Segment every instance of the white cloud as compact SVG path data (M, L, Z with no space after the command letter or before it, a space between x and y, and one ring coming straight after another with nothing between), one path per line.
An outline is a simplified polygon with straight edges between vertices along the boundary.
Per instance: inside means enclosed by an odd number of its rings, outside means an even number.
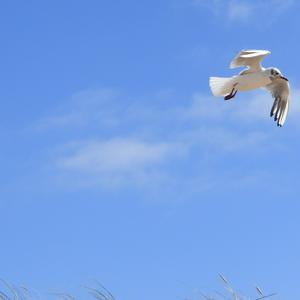
M284 13L294 5L295 0L289 0L285 1L277 0L262 1L236 0L229 0L225 1L217 0L192 0L188 3L195 7L208 9L217 17L221 17L233 22L247 22L251 20L251 24L254 25L256 24L252 21L268 15L268 17L265 21L265 26L272 24L276 20Z
M85 141L71 144L64 147L64 154L60 155L56 162L57 166L63 171L72 172L76 172L83 175L88 175L88 181L91 176L95 177L96 183L109 186L121 185L125 183L132 182L136 184L143 184L147 181L152 180L154 175L157 176L156 169L173 158L185 154L185 149L183 145L163 142L145 142L140 140L129 138L112 138L104 141L95 140Z
M84 123L84 119L82 115L78 113L74 113L70 112L71 113L54 116L47 117L42 119L37 122L36 129L39 130L43 130L51 128L56 128L72 126L76 125L80 125Z
M234 110L233 112L234 116L244 122L248 122L267 121L273 102L273 100L269 92L265 91L262 91L257 93L251 97L247 97L246 101L241 101Z
M236 97L229 101L224 101L220 96L219 98L207 96L197 93L193 95L191 104L182 113L187 119L198 118L203 118L207 120L212 119L218 121L225 117L228 121L247 125L251 124L253 127L257 124L261 125L266 124L275 125L270 123L270 111L274 100L271 95L267 90L257 90L259 91L244 93L242 92L238 93ZM290 106L287 123L293 122L293 124L299 123L300 105L300 90L296 89L291 90Z
M251 151L259 146L260 150L263 145L265 145L269 137L267 133L262 132L258 130L250 131L245 133L241 133L238 129L236 131L225 128L216 127L214 128L204 127L188 133L187 138L190 139L190 142L193 147L201 148L201 150L208 150L212 156L217 152L227 153L235 152L246 151Z
M204 95L200 93L196 93L192 96L192 100L189 106L182 110L180 114L188 119L202 118L210 120L220 120L225 117L228 121L232 121L244 123L262 121L266 121L270 111L273 101L271 95L266 91L258 91L250 94L240 93L230 101L224 101L223 98Z
M248 18L252 15L254 8L252 5L244 2L238 1L230 1L228 7L228 16L230 20L248 20Z
M63 107L58 108L52 115L45 117L37 121L35 128L40 131L52 129L75 127L82 127L93 121L99 124L106 125L110 125L118 123L118 119L112 116L116 115L112 112L118 111L122 109L122 105L117 105L118 93L112 89L99 88L97 89L89 89L75 93L67 103L64 103Z
M150 100L140 101L139 97L134 98L115 93L107 102L101 90L79 93L80 97L65 108L65 114L60 114L59 119L72 114L81 116L81 122L68 127L68 134L63 133L64 138L59 138L56 147L57 151L53 152L52 165L54 161L56 177L64 183L68 181L73 187L86 186L114 187L119 186L141 186L145 187L162 186L175 189L178 184L188 186L197 179L199 184L207 188L217 182L220 175L215 173L220 171L208 166L210 164L231 155L242 157L264 156L271 148L273 150L284 145L277 145L277 140L274 136L276 128L276 135L280 133L268 115L273 101L268 92L264 91L249 93L241 93L231 101L224 101L223 99L196 93L192 97L184 99L169 91L148 96ZM294 110L299 111L300 107L292 105L288 121L299 120ZM188 163L191 170L184 174L175 170L183 166ZM65 132L66 127L64 122L57 122L54 128L60 128L59 132ZM201 176L193 176L193 168L201 168ZM45 134L53 129L49 125L41 134ZM114 122L103 122L103 120L117 120ZM80 136L77 135L79 125L80 127ZM253 176L247 172L245 176ZM91 102L90 95L94 95ZM46 119L57 118L51 116Z
M44 130L61 129L81 127L85 127L90 128L92 124L94 128L99 129L104 128L108 131L115 128L124 130L128 127L133 128L135 132L140 132L146 129L162 130L160 124L170 122L172 123L167 125L175 125L184 122L191 122L197 125L204 120L210 122L219 121L225 118L229 121L237 121L245 123L256 121L261 121L265 122L273 102L273 99L267 91L259 91L250 93L241 93L235 98L229 101L225 101L220 97L215 97L196 92L188 99L183 99L179 102L175 93L167 92L158 93L149 97L152 101L141 101L139 97L133 98L124 96L114 92L114 96L109 98L105 97L106 91L100 90L81 92L75 95L62 111L56 115L51 115L39 120L37 127ZM292 112L300 108L297 105L297 101L292 101ZM292 98L294 99L298 98L300 91L294 90ZM136 126L137 122L141 126Z
M300 109L300 100L299 102L300 96L300 90L298 89L293 89L291 93L291 108L289 114L292 119L296 118L298 122L299 119Z
M80 170L91 172L133 172L138 169L141 169L161 163L171 154L175 151L176 152L175 146L165 143L148 143L132 139L122 139L115 138L104 141L91 141L80 143L73 150L71 154L60 160L60 166L67 169Z

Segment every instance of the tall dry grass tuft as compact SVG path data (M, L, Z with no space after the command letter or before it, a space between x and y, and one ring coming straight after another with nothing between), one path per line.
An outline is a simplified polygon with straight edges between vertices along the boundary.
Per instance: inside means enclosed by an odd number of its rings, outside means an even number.
M30 289L25 286L17 286L10 283L0 278L0 280L2 286L0 289L0 300L43 300L47 297L32 289ZM93 287L83 286L88 292L89 296L90 295L97 300L116 300L112 293L98 281L96 281L97 286ZM46 294L52 296L53 296L61 300L77 300L77 298L70 294L65 292L50 292Z
M228 294L224 294L218 291L214 291L213 295L209 295L200 291L196 290L197 296L199 296L205 300L260 300L271 297L276 295L276 293L274 293L264 294L261 288L257 286L255 288L258 295L258 297L251 298L242 295L234 289L226 278L221 274L219 274L219 276L222 282L227 293ZM186 299L188 298L183 298Z

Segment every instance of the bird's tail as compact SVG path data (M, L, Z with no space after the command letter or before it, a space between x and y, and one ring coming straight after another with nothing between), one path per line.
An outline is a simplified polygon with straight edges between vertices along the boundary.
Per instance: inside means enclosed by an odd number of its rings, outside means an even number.
M209 80L209 84L213 95L216 96L224 96L231 93L233 86L233 78L219 77L210 77Z

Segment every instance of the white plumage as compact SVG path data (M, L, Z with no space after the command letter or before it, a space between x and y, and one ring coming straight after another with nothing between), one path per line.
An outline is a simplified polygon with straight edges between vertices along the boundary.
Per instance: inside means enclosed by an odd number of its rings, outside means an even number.
M249 67L249 71L257 72L262 70L261 62L264 58L266 56L270 54L271 52L267 50L242 50L233 60L230 64L231 69L244 66L248 66Z
M285 123L287 116L289 108L289 103L290 91L289 82L283 79L277 79L277 80L266 86L266 87L271 93L274 99L274 101L270 114L271 117L274 117L274 120L277 121L279 126L281 126Z
M224 96L225 101L226 100L232 99L238 91L246 91L261 88L265 88L270 91L274 99L274 103L272 107L270 115L277 121L277 125L281 127L285 123L289 107L290 89L288 79L282 75L282 73L276 68L268 68L266 69L261 66L261 61L272 52L265 50L242 50L232 61L230 64L230 68L247 67L238 75L231 77L210 77L209 84L212 92L214 96Z

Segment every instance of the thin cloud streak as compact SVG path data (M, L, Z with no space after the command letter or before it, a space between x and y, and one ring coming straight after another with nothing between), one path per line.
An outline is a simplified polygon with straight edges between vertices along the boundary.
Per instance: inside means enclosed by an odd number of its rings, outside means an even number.
M114 138L106 141L92 141L80 143L75 147L71 153L61 160L59 164L62 168L73 170L81 170L89 172L123 172L128 173L133 172L137 169L141 169L162 163L169 155L179 151L177 146L165 143L147 143L132 139L123 139Z
M71 145L67 145L62 149L62 153L56 162L57 168L63 172L82 174L82 178L87 177L89 181L91 177L96 177L97 184L109 186L118 186L134 182L135 185L142 185L153 180L157 176L163 165L171 161L176 157L182 157L185 153L185 146L178 144L174 144L162 142L157 143L153 142L152 143L130 138L113 138L105 141L95 140L78 142Z
M231 22L240 22L247 23L251 21L252 26L254 24L253 21L265 16L267 13L268 17L265 21L265 25L269 25L276 21L279 17L292 7L296 2L293 0L282 1L278 0L262 1L242 1L232 0L228 1L210 0L193 0L189 2L193 7L200 8L204 8L210 10L215 17L220 17L225 18Z
M228 12L227 12L229 20L241 20L248 21L248 20L251 16L253 13L254 9L255 8L247 3L238 1L230 1L229 5L228 6Z

